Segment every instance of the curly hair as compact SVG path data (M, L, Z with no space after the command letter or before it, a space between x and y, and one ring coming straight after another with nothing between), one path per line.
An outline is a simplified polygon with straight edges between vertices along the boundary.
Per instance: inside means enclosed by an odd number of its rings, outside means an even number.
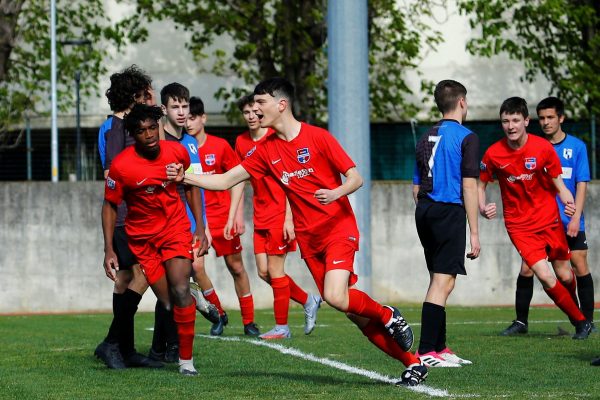
M250 105L251 106L255 103L254 98L254 94L252 93L242 97L238 100L236 104L239 110L242 111L246 105Z
M128 114L124 118L124 126L127 132L131 135L139 128L142 122L149 120L158 121L162 117L163 113L161 108L157 106L149 106L145 104L138 104L136 103Z
M130 108L135 102L135 96L141 92L150 88L153 80L142 70L134 64L120 72L114 74L110 76L111 86L106 90L105 94L108 100L110 107L113 112L121 112Z

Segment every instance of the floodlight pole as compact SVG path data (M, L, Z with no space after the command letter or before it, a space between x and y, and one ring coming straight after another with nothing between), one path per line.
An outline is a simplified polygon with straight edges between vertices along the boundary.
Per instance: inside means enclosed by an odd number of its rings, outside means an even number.
M56 0L51 0L50 4L51 16L50 15L51 23L51 105L51 181L54 183L58 182L59 178L58 141L57 118L57 85L56 81L57 73L56 36Z
M367 292L371 292L372 287L371 252L371 174L370 141L369 97L368 77L369 73L368 52L367 0L329 0L327 17L328 37L328 97L329 129L347 151L356 164L363 178L363 187L350 196L360 232L360 250L356 256L355 270L360 276L358 285Z

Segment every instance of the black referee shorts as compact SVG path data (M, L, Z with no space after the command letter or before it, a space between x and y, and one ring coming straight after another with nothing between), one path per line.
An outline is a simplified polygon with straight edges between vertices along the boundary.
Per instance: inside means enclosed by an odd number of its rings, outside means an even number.
M435 202L428 199L419 199L415 213L417 231L424 250L427 267L430 272L454 275L466 275L465 262L466 234L466 212L462 205Z
M131 251L128 245L128 239L125 230L125 226L117 226L114 231L113 238L113 247L118 259L119 265L119 270L131 270L132 266L138 263L137 259Z

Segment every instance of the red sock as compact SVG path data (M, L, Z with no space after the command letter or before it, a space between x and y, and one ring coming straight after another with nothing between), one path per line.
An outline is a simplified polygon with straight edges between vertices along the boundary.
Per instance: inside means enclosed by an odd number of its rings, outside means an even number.
M289 303L290 295L290 291L289 282L287 276L284 276L279 278L271 278L271 285L273 290L274 302L274 315L276 324L281 325L287 325L288 321Z
M242 318L243 325L246 325L254 321L254 309L253 298L251 294L239 298L240 309Z
M214 305L217 309L219 313L221 316L225 313L221 305L219 298L214 289L215 288L212 288L208 290L203 292L203 295L207 301Z
M566 288L557 280L555 286L548 289L544 289L549 296L560 309L572 320L578 322L585 320L584 316L579 309L572 299L570 294Z
M301 305L303 305L307 302L308 298L308 294L300 287L298 286L292 278L287 275L286 276L288 279L289 283L290 295L290 299Z
M413 353L403 351L390 335L386 332L384 327L377 321L371 320L368 325L361 329L362 333L376 346L391 357L400 361L406 366L421 362Z
M357 289L348 289L349 297L349 303L348 308L345 312L351 313L357 315L382 323L384 325L389 321L392 315L392 311L378 303L371 298L365 293Z
M175 305L173 308L174 314L174 320L177 326L177 330L179 338L179 358L185 360L191 360L193 351L194 332L196 315L195 300L192 304L186 307L179 307Z

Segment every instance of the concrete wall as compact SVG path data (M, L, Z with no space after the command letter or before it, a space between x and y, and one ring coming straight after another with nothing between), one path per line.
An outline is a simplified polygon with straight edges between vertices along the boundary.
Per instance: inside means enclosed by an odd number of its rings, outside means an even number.
M2 288L0 295L0 313L89 311L111 309L112 283L105 277L102 265L103 247L100 220L100 209L103 190L101 182L75 183L63 182L56 184L46 182L24 183L1 183L0 188L0 273ZM414 226L414 209L410 184L395 182L374 182L372 188L372 218L373 296L383 302L422 302L427 287L428 278L421 247ZM504 230L503 220L493 221L482 220L480 224L482 253L479 260L467 262L468 277L460 277L449 303L465 305L490 304L512 304L516 277L521 263ZM596 299L600 298L599 262L600 254L596 249L600 248L600 183L591 183L589 191L586 216L590 266L595 275ZM244 259L250 278L256 306L260 308L272 307L272 293L269 287L257 278L252 252L251 233L252 225L248 222L247 233L243 235ZM216 260L213 253L207 260L207 269L226 308L238 308L232 280L221 259ZM290 255L286 267L288 273L304 288L315 291L315 286L297 252ZM154 295L148 290L141 304L141 309L149 310L154 308ZM533 303L549 303L548 299L537 284ZM489 196L490 201L500 201L497 186L492 184ZM246 216L250 216L249 196L246 196Z

